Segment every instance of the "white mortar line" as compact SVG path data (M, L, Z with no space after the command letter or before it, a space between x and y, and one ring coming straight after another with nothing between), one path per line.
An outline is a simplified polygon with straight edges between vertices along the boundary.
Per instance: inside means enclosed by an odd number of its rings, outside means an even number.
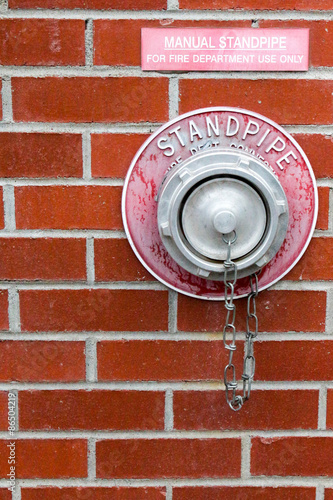
M85 46L86 66L90 69L93 65L93 20L91 19L86 19L85 22Z
M251 438L250 436L246 434L242 436L241 441L241 478L243 479L247 479L251 477L250 467L251 455Z
M98 179L100 178L92 179L70 178L49 178L45 179L41 178L35 179L12 179L0 178L0 185L13 187L16 186L64 186L68 187L73 186L79 186L83 187L87 186L94 187L92 186L117 187L122 187L124 183L124 179L116 179L108 178Z
M244 436L248 435L249 430L243 430L231 431L227 430L191 431L168 431L132 430L124 431L105 429L107 430L77 430L73 429L64 431L52 430L42 430L44 431L32 430L28 430L16 433L16 439L31 439L33 431L33 439L39 440L46 439L86 439L107 440L111 441L118 440L135 440L139 439L150 440L161 439L180 440L196 440L209 439L225 440L233 439L242 440ZM251 432L252 439L257 438L300 438L304 437L309 438L321 438L325 437L332 440L333 436L333 431L321 431L309 429L276 431L272 430L265 431L253 429ZM8 439L8 432L0 432L0 439ZM242 478L243 480L248 478Z
M9 123L13 122L12 96L11 80L10 76L3 75L2 84L2 99L3 121L5 122L9 122Z
M71 290L96 290L100 289L109 290L147 290L166 291L166 287L158 282L105 282L90 284L79 282L47 282L43 283L35 282L21 282L17 281L10 283L4 281L0 283L0 289L9 289L11 285L16 284L18 289L27 290L58 290L62 289Z
M148 134L158 129L163 123L152 123L148 122L138 123L120 123L116 122L112 123L79 123L69 122L65 123L45 122L31 122L9 123L0 122L0 132L4 132L47 133L70 133L81 134L88 131L92 133L112 133L116 134L123 133L135 133Z
M179 81L177 76L172 76L169 80L169 120L171 120L175 118L179 115Z
M333 289L333 282L331 281L290 281L280 281L271 287L269 287L269 290L291 290L298 291L296 290L303 291L327 291ZM259 298L260 300L260 295Z
M316 489L316 500L324 500L325 494L325 485L323 484L319 485L318 485Z
M95 480L96 478L96 440L92 438L88 438L88 448L87 452L88 454L88 480Z
M70 290L97 290L101 289L106 290L146 290L167 291L165 287L158 282L104 282L91 284L87 284L80 282L47 282L43 283L25 282L0 282L0 289L9 289L12 284L17 284L18 289L27 290L33 289L36 290L59 290L63 289Z
M327 387L323 384L320 389L319 392L319 398L318 419L318 429L320 430L324 430L326 429L326 425L327 403Z
M114 78L127 77L152 78L170 78L170 73L159 71L143 71L140 66L95 66L91 67L85 66L67 66L52 67L30 66L4 66L0 67L0 77L5 79L9 77L19 77L23 78L30 77L36 78L55 77L90 77ZM302 72L292 71L288 72L270 71L255 71L251 72L241 71L197 71L177 73L177 77L181 80L223 80L227 79L246 80L314 80L332 80L333 66L310 68L307 72L301 71Z
M310 477L288 476L281 477L267 476L262 477L258 476L243 480L239 478L230 478L210 479L206 478L200 479L186 479L173 478L169 480L162 479L133 479L129 478L121 479L98 479L94 481L87 479L80 479L70 478L70 487L94 487L98 486L111 487L147 487L151 486L160 487L164 487L171 483L173 487L198 486L233 486L282 487L286 486L303 487L311 487L315 488L318 484L328 487L333 487L333 478L321 477ZM39 486L62 487L68 486L68 479L27 479L19 481L22 487L37 487ZM0 486L6 486L6 479L0 480Z
M111 19L115 20L126 19L164 19L187 20L225 20L227 21L248 20L252 21L254 18L258 20L317 20L333 20L333 10L313 10L309 11L287 10L278 10L274 11L264 10L249 10L243 11L234 9L224 10L181 10L175 11L157 10L147 11L143 10L139 11L131 10L105 10L75 9L71 10L51 9L14 9L7 12L2 12L0 17L5 19L16 18L30 18L45 19L49 18L60 19Z
M326 310L326 333L329 334L333 334L333 290L329 290L327 291Z
M61 281L46 281L42 283L31 281L15 280L15 284L20 288L24 289L28 288L41 289L61 289L65 288L72 289L81 289L94 288L98 289L102 288L109 289L146 289L167 290L167 287L158 281L146 282L97 282L92 285L85 284L80 281ZM333 281L318 282L304 281L299 282L287 281L283 282L280 282L269 288L269 291L276 290L307 291L319 291L326 292L333 289ZM38 236L49 237L57 237L60 235L55 232L46 232L43 234L38 233ZM8 281L6 280L0 282L0 288L6 289L9 285ZM20 232L20 236L31 237L35 237L29 233ZM11 237L10 234L3 232L0 237ZM81 233L74 235L77 237L82 237ZM89 237L91 235L83 233L83 236Z
M88 238L90 237L95 239L100 238L119 239L117 238L125 239L126 237L125 233L120 230L94 230L90 229L86 230L59 230L55 229L43 230L33 229L31 230L17 230L13 231L1 230L0 233L0 238L18 238L22 237L31 238Z
M325 478L308 477L295 479L293 476L286 477L286 479L278 477L269 477L265 476L264 478L260 477L255 477L245 481L239 478L231 479L227 478L215 479L180 479L176 478L168 480L163 479L148 480L150 479L121 479L117 480L103 479L98 479L93 482L88 479L70 479L70 487L94 487L98 486L103 487L165 487L170 484L174 487L199 486L214 486L249 487L253 486L262 487L310 487L315 488L319 484L323 486L332 487L333 483L332 479L325 480ZM68 480L61 479L49 480L29 479L31 480L20 480L21 487L36 487L40 486L57 487L68 487ZM6 486L5 480L0 480L0 486Z
M21 500L21 488L18 480L16 480L15 483L15 489L12 493L12 500Z
M284 125L283 128L287 130L289 133L294 134L298 133L307 134L321 134L326 136L329 135L333 135L333 130L331 126L329 125L323 125L317 124L319 125Z
M172 482L171 480L169 485L168 483L166 486L166 500L172 500L173 496Z
M94 181L92 178L91 167L91 134L88 130L82 134L82 148L83 170L83 180L86 181ZM97 181L100 182L100 180ZM97 179L94 180L96 181Z
M18 382L0 382L0 391L6 391L14 389L27 391L34 390L89 390L99 390L116 391L129 390L143 392L149 391L158 392L164 392L169 389L175 391L198 391L224 391L225 387L223 381L201 381L177 382L163 381L159 382L153 381L127 381L115 382L111 381L101 382L42 382L38 383L34 382ZM293 382L284 381L280 382L254 382L252 388L255 391L293 391L297 390L304 391L314 390L319 391L323 383L322 381L314 382L292 381ZM333 389L333 382L326 382L328 388Z
M329 206L328 225L328 229L331 233L332 232L333 226L333 190L331 189L330 188L329 195ZM331 187L331 185L328 186Z
M0 122L0 132L17 132L34 133L38 132L47 133L61 133L82 134L87 131L92 133L127 134L135 133L142 134L148 134L157 130L164 123L151 123L147 122L141 123L121 123L117 122L113 123L76 123L70 122L66 123L44 122L30 122L8 123ZM292 134L297 133L312 134L333 135L333 119L332 124L324 125L297 124L284 125L283 128Z
M93 237L89 237L86 241L86 262L87 282L89 285L93 285L95 281L95 274L94 253L94 239Z
M9 184L3 186L3 194L4 208L5 230L8 231L15 231L16 227L15 212L15 199L14 186Z
M254 81L259 80L323 80L331 80L330 75L333 69L329 67L321 67L319 68L311 68L306 72L278 72L273 71L269 72L260 71L254 72L236 71L230 72L224 71L199 72L179 73L179 80L224 80L228 79L245 80L250 80Z
M0 0L0 13L5 13L8 9L8 0Z
M165 395L165 431L169 431L173 430L174 423L173 404L173 392L171 388L170 388L166 390Z
M178 11L179 9L179 0L167 0L167 10L170 11Z
M327 183L325 183L321 184L321 181L317 182L317 183L320 187L320 185L326 186L330 188L329 193L329 201L328 220L328 229L326 232L327 234L332 235L333 233L333 195L332 184L329 179ZM332 136L331 139L332 141Z
M258 340L259 342L267 341L271 342L278 341L276 342L283 341L287 342L290 341L323 341L321 340L328 341L333 340L333 335L329 335L325 333L321 332L304 332L300 331L301 332L276 332L260 333L259 331Z
M97 340L90 338L86 340L85 354L86 352L86 381L90 383L97 383Z
M177 332L177 321L178 299L178 293L172 290L168 290L169 300L168 298L169 307L168 329L169 333L173 333Z
M160 71L150 71L142 70L140 66L103 65L96 65L92 66L0 66L0 77L5 78L13 77L16 78L27 78L66 77L73 78L82 77L112 78L130 77L145 78L160 78L169 79L171 74ZM318 79L322 75L333 70L330 66L308 70L313 75L318 73Z
M166 286L157 281L148 282L96 282L92 284L87 284L81 281L50 281L40 282L17 280L11 282L4 280L0 282L0 289L8 289L12 284L16 284L19 289L33 289L38 290L63 289L74 290L97 289L120 290L153 290L168 291ZM318 292L326 292L333 289L333 283L329 282L324 284L313 282L305 282L298 284L294 282L285 282L281 285L272 287L268 290L280 290ZM290 334L299 333L297 330L293 331L291 329ZM52 233L50 237L55 237ZM0 235L5 237L6 235Z
M10 178L0 177L0 186L67 186L94 186L117 187L122 187L124 184L124 179L103 178L89 178L91 179L85 178L71 177L61 178L53 177L45 179L41 178L28 179L16 178Z
M144 341L151 340L180 342L181 341L198 341L202 342L223 341L223 333L206 333L182 332L174 334L158 332L117 332L113 331L107 332L96 331L91 332L87 331L61 332L26 332L20 333L19 340L32 341L30 340L60 341L58 342L73 341L86 341L93 335L94 340L103 341L136 340ZM287 342L291 341L308 342L320 342L322 341L333 342L333 335L322 334L318 333L278 333L259 333L258 342ZM6 331L0 332L0 340L18 340L15 334ZM245 340L244 333L240 333L236 335L236 340L241 342ZM228 341L231 336L227 336Z
M331 238L333 237L333 233L332 230L318 230L318 229L314 231L313 236L314 238L318 237L327 238Z
M18 288L14 285L8 289L8 308L9 326L10 332L14 333L18 333L21 331L20 318L20 306Z
M333 186L333 179L331 178L323 178L321 179L317 179L316 182L317 186L320 187L327 187L332 188ZM331 226L330 221L331 223L330 216L329 218L329 226ZM333 140L333 137L332 138Z

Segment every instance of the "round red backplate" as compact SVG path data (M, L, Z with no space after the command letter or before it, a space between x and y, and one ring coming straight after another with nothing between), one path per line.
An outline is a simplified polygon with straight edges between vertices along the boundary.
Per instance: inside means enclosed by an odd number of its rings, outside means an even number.
M212 281L192 275L178 265L169 255L162 244L157 225L157 194L164 177L170 169L205 148L232 148L252 154L262 160L277 176L286 194L289 207L289 224L286 237L278 253L262 270L259 277L259 290L267 288L285 276L301 257L310 242L316 222L318 207L318 198L314 175L308 159L301 148L293 138L277 124L258 114L246 110L235 108L218 107L197 110L183 115L167 123L149 137L139 150L133 160L126 178L123 192L122 211L125 230L129 241L137 257L153 276L172 289L193 297L212 300L224 300L224 281ZM238 298L249 293L248 277L238 280L235 293Z

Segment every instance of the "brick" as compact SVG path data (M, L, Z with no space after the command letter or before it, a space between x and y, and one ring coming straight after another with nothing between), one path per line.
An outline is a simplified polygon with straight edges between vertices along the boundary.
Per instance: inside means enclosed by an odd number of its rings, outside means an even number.
M319 206L318 217L316 225L316 229L328 230L329 214L329 202L330 188L328 187L319 187L318 190Z
M155 281L155 279L142 265L135 255L127 240L125 239L95 239L95 275L96 281Z
M168 293L163 291L143 290L105 290L101 289L89 290L21 290L20 295L21 323L23 331L134 331L144 331L167 330L168 320Z
M117 430L164 430L164 402L165 396L163 392L127 391L109 391L101 390L87 391L53 390L45 391L23 391L19 393L20 421L20 430L74 430L78 429Z
M49 439L27 439L27 440L15 440L16 466L16 477L20 479L35 478L80 478L87 477L87 442L82 439L65 439L61 440ZM0 477L5 478L8 471L8 465L7 461L8 453L8 449L7 445L11 440L0 440Z
M328 429L332 429L333 427L333 391L332 389L328 389L327 394L327 420L326 424Z
M333 22L321 20L319 21L305 21L301 20L285 21L262 20L260 23L260 28L279 28L277 29L286 28L309 28L309 44L310 48L309 59L309 66L314 67L333 66L333 55L330 49L333 42ZM333 6L332 1L331 3L331 9Z
M12 493L7 489L1 488L0 491L0 500L12 500Z
M84 280L86 277L86 243L84 239L72 239L60 238L56 239L28 238L2 238L0 241L0 252L1 256L0 273L0 279L7 280Z
M121 187L101 186L22 186L15 189L16 199L16 224L18 229L117 229L122 229L121 210Z
M93 177L110 178L124 178L137 151L149 136L145 134L92 134L91 139L91 168Z
M184 113L196 108L215 106L217 102L221 102L225 106L239 107L251 110L267 116L281 125L292 124L330 124L332 120L332 104L333 82L321 80L308 80L278 79L256 80L235 79L229 80L199 79L191 80L180 80L180 113Z
M97 344L98 367L98 380L120 380L124 381L133 380L185 381L200 380L220 380L225 365L227 361L227 354L221 341L171 341L149 340L145 341L135 340L121 340L119 341L102 341ZM243 354L239 348L235 356L235 362L240 366ZM136 361L140 359L140 364Z
M214 9L222 10L229 9L239 9L246 10L246 9L265 10L332 10L332 0L323 0L319 3L314 0L287 0L282 3L277 0L261 0L260 2L257 0L227 0L222 2L221 0L214 0L210 1L206 0L181 0L179 5L181 9L201 9L205 10Z
M325 500L333 500L333 489L325 489Z
M7 177L16 178L25 177L32 178L82 177L82 137L78 134L31 133L8 133L4 132L0 134L0 177Z
M318 391L284 390L251 391L251 406L245 405L240 412L231 412L221 395L221 391L200 391L174 392L174 427L178 430L256 429L264 430L275 429L316 429L318 421ZM275 408L274 413L271 408Z
M240 455L241 451L240 440L236 439L156 439L118 440L102 440L96 443L97 478L164 478L239 477L240 473Z
M210 20L200 21L180 21L169 19L167 21L163 20L96 20L94 23L94 65L110 65L137 66L141 66L141 28L157 28L165 26L176 28L214 28L251 27L251 21L214 21Z
M63 78L57 77L35 78L20 78L12 78L13 100L13 115L15 121L56 122L138 122L146 121L159 122L168 120L168 78L112 77L103 78L97 77L81 77Z
M85 359L84 350L85 346L84 342L31 341L9 340L0 341L0 363L3 368L0 373L0 380L3 382L10 382L14 381L25 382L72 382L85 380Z
M67 65L85 65L85 25L83 20L31 19L2 19L0 22L0 65L44 66Z
M0 187L0 229L2 229L5 227L4 218L4 212L3 195L3 189L4 188Z
M256 380L301 380L333 380L333 368L331 360L332 356L333 342L329 341L301 341L295 341L257 342L255 346L256 366Z
M252 438L251 461L251 473L254 475L297 476L331 476L333 472L333 441L331 437L277 437L273 438Z
M313 238L311 241L309 246L305 253L299 262L288 274L284 279L291 280L333 280L333 271L331 268L331 263L333 259L333 238Z
M333 153L333 137L320 134L292 134L295 139L303 149L309 160L317 178L331 178L333 175L331 164Z
M9 7L13 9L29 9L34 8L57 9L83 9L122 10L159 10L167 8L167 0L9 0Z
M36 488L22 488L21 500L106 500L165 500L166 495L165 488L156 488L152 487L140 488L133 487L129 488L125 487L81 487L73 488L40 487Z
M257 302L257 307L260 331L277 331L286 332L293 331L316 332L325 330L326 292L304 291L275 291L267 291L260 293ZM225 308L218 302L201 301L185 296L178 296L178 328L182 331L221 331L225 318ZM237 301L237 310L236 325L238 329L245 331L246 300L241 299Z
M0 393L0 431L4 431L8 429L8 392L2 391ZM0 494L0 498L1 500L1 496Z
M259 500L315 500L316 496L316 492L315 488L295 487L221 487L216 486L214 487L179 487L173 488L173 500Z
M8 307L8 291L6 290L0 290L0 330L8 330L9 328Z

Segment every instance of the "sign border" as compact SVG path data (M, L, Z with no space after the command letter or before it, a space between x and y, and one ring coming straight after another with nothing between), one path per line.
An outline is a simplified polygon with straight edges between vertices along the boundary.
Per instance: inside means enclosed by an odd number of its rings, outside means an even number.
M307 72L309 69L309 56L310 58L309 36L310 28L278 28L273 27L269 28L253 28L249 27L235 28L229 28L225 27L221 28L215 27L192 27L178 28L170 26L167 27L141 28L141 69L146 72L153 71L165 73L175 72L179 73L194 72L259 72ZM299 69L295 68L291 69L277 69L253 68L255 69L229 68L194 68L196 69L179 68L175 62L173 67L164 69L154 68L144 68L143 53L145 40L144 39L144 34L150 31L156 31L156 30L160 31L173 30L181 30L184 32L194 30L208 30L215 31L213 30L226 31L248 31L252 30L256 32L271 31L273 30L282 32L293 31L301 31L307 33L306 41L307 45L306 50L306 68ZM266 49L261 49L265 52ZM221 49L222 51L226 49Z

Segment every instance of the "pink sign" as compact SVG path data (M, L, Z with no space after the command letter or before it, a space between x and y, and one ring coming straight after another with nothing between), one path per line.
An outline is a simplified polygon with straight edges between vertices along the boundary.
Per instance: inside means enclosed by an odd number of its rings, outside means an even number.
M230 29L208 28L142 28L142 69L153 71L269 71L308 71L309 39L309 29L254 29L248 28Z

